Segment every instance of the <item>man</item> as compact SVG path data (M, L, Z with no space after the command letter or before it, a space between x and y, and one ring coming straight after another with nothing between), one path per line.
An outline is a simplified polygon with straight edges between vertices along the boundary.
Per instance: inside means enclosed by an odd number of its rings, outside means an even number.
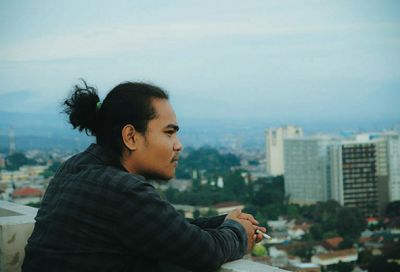
M37 215L35 227L26 247L26 256L23 266L23 271L156 271L189 270L204 271L215 270L224 262L240 258L252 248L255 240L262 240L261 234L255 234L256 229L266 232L252 216L236 210L224 216L194 220L190 222L174 209L171 204L161 199L154 188L146 181L150 179L165 180L171 179L174 175L182 145L177 136L179 128L174 111L168 101L168 95L158 87L149 84L128 82L115 86L101 104L96 90L85 83L83 87L75 86L75 90L65 102L65 110L73 127L90 133L96 137L96 144L92 144L86 151L76 155L63 163L48 187Z

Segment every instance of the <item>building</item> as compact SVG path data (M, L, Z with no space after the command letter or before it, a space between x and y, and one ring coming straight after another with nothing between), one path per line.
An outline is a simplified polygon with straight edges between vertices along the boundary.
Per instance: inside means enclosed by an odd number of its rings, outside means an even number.
M346 249L329 252L330 253L319 254L312 256L311 261L312 263L320 265L325 267L331 265L336 264L340 262L353 262L357 261L358 257L357 249L353 248L349 248L351 249Z
M195 218L196 213L198 213L197 216L206 214L209 210L209 208L207 207L194 206L190 205L172 204L177 211L182 213L185 217L186 218Z
M12 193L13 201L20 204L26 205L32 203L37 203L41 202L42 196L43 198L44 193L43 191L37 188L27 187L23 188L20 188L16 190Z
M371 139L371 137L367 138L363 135L352 141L343 141L340 145L331 147L331 185L332 197L344 206L359 209L365 216L376 215L383 211L388 203L389 193L388 161L387 150L387 143L386 139L382 138Z
M302 205L314 203L331 199L337 200L340 204L348 207L357 208L366 216L374 216L383 213L388 203L392 201L400 200L400 134L396 132L384 132L382 133L368 133L356 135L353 140L340 140L322 136L318 136L311 138L288 138L283 140L284 147L285 192L289 197L289 202Z
M400 200L400 133L395 133L390 135L386 135L387 143L388 158L389 166L389 202Z
M321 245L328 251L333 251L338 249L340 244L343 242L343 238L338 236L334 237L327 239L324 240Z
M21 166L19 170L13 171L1 170L0 173L0 182L6 183L12 181L25 181L37 176L44 172L49 166L47 165L36 165L32 166Z
M231 201L229 202L224 202L218 203L212 206L212 207L218 214L219 215L226 214L236 209L240 209L240 210L244 209L245 206L241 203L235 201Z
M280 175L284 175L284 151L283 147L284 143L284 139L288 139L302 137L303 133L302 129L297 127L291 126L286 126L284 127L267 129L265 133L266 137L266 164L267 174L274 176Z
M288 233L292 240L293 239L300 239L307 233L308 233L312 225L304 222L301 224L295 224L288 229Z
M325 136L318 136L313 138L284 139L284 143L285 193L289 198L290 202L302 205L311 204L321 201L325 201L331 199L330 170L329 151L328 147L335 144L337 141Z

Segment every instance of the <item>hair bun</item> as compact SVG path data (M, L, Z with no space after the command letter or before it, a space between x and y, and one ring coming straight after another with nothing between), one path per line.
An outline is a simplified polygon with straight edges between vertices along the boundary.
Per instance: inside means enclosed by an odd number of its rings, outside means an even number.
M75 85L72 93L69 98L64 101L63 104L64 110L62 111L69 116L69 121L72 125L75 130L76 127L80 131L85 130L86 134L96 135L97 130L99 121L98 122L99 113L98 106L97 106L100 101L96 88L91 86L87 85L86 81L82 79L82 86L78 85L79 84Z

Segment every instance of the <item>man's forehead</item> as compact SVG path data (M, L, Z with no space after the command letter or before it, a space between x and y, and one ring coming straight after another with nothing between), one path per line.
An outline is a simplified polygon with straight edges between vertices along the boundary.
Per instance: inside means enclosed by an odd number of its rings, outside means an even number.
M169 100L163 99L155 99L152 101L152 105L155 111L157 116L160 118L166 118L171 117L175 119L175 113L172 107L168 101Z
M156 99L154 100L153 101L153 106L155 110L156 114L156 115L155 119L154 119L149 122L159 123L157 124L161 126L164 128L171 128L177 130L179 130L179 126L178 126L175 113L172 107L168 101L169 100L161 99Z

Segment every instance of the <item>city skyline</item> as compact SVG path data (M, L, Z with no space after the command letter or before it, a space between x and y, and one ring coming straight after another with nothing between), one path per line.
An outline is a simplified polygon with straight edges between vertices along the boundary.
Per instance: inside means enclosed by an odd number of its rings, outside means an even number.
M389 125L400 121L400 45L399 40L400 28L399 1L337 1L333 2L311 1L300 3L296 1L250 1L245 4L238 1L207 1L200 4L189 1L158 2L126 1L114 1L112 5L96 1L72 1L57 3L49 1L2 1L0 8L0 110L12 112L58 113L60 103L81 77L98 87L102 99L109 89L122 81L133 80L151 82L164 88L169 92L179 119L208 118L239 120L253 119L264 120L270 124L298 124L302 122L336 122L347 121L352 124L385 122Z

